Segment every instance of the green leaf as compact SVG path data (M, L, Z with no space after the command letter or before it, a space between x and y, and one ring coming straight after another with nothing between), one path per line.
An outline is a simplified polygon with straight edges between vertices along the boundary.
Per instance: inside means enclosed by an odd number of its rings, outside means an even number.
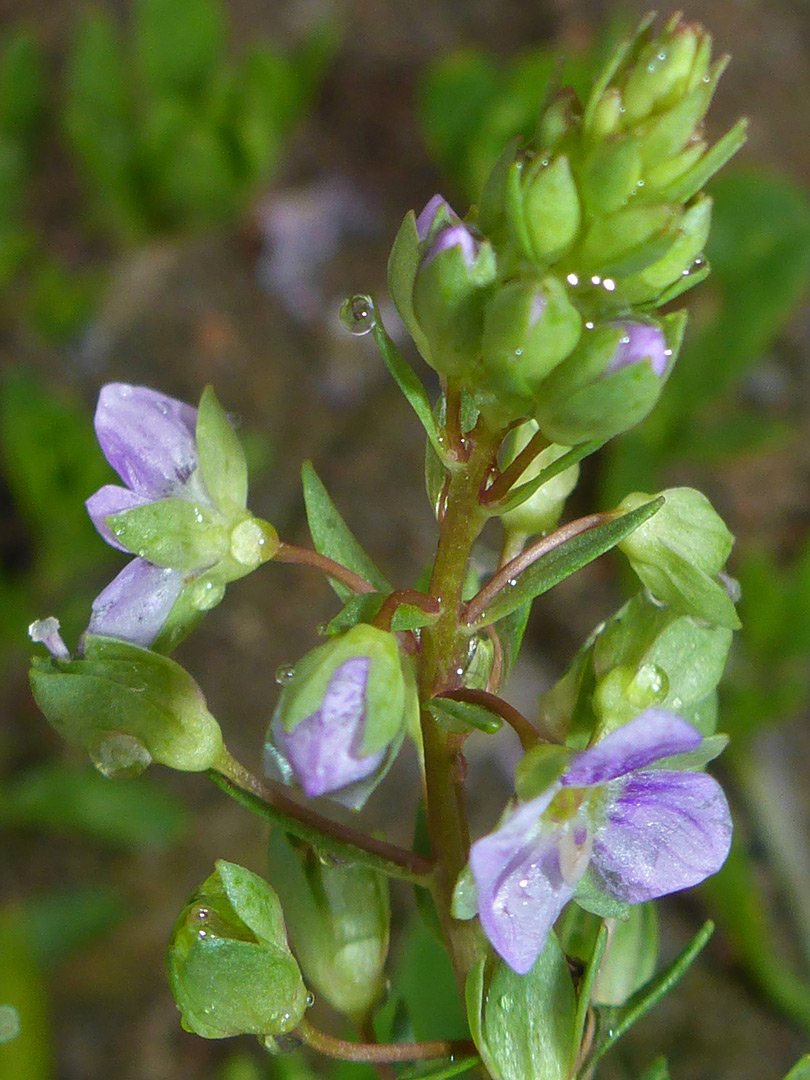
M460 1003L450 962L444 946L437 940L422 920L414 920L408 935L398 977L394 981L399 988L411 1022L414 1038L419 1041L438 1039L465 1039L469 1037L467 1023Z
M74 152L81 162L92 184L97 205L96 213L106 227L129 240L142 237L147 227L135 169L135 127L128 87L125 80L127 68L113 22L103 13L86 16L80 24L68 63L65 127Z
M207 386L200 400L196 429L196 442L201 473L206 487L216 505L225 513L245 509L247 502L248 477L246 459L240 442L225 412L218 401L212 388Z
M528 974L518 976L503 960L487 967L482 987L482 999L470 1002L480 1013L482 1019L477 1044L481 1056L492 1075L500 1080L525 1080L529 1076L541 1080L567 1080L578 1050L575 1040L576 999L568 964L554 934L550 932L543 951ZM471 1019L474 1039L477 1032Z
M51 1009L47 985L35 956L25 915L17 906L0 910L0 1004L15 1009L19 1024L19 1034L8 1042L0 1043L0 1076L21 1080L51 1080L55 1073L50 1016Z
M659 497L630 512L603 523L567 540L543 554L516 578L516 583L497 594L476 620L472 627L479 629L503 618L534 599L614 547L654 514L663 504L664 500Z
M28 899L25 906L25 918L32 949L43 968L50 969L121 923L129 913L127 905L117 890L111 888L85 887L81 888L54 890Z
M503 720L495 713L479 704L438 697L429 700L426 704L427 709L443 730L456 734L467 734L472 730L478 730L490 734L496 733L503 725Z
M667 1060L663 1057L658 1057L644 1073L640 1080L670 1080L670 1075Z
M374 310L374 325L372 331L380 353L389 371L421 422L427 436L440 459L444 458L444 450L434 416L431 404L424 386L414 371L404 359L385 329L375 305Z
M671 991L684 975L708 942L714 930L714 922L707 921L691 942L662 973L635 994L618 1012L617 1018L605 1040L589 1060L587 1067L591 1068L633 1025L650 1011L665 995Z
M380 592L389 593L392 587L357 541L344 521L317 474L311 462L304 462L301 474L307 517L315 548L321 554L333 559L364 578ZM330 578L330 583L341 600L347 601L355 593L349 587L340 582Z
M159 96L169 93L179 93L194 97L199 96L207 82L220 63L227 38L227 20L224 8L217 0L139 0L135 7L134 34L134 51L139 70L148 94Z
M0 59L0 138L8 139L20 146L26 159L30 156L30 142L43 116L45 89L42 52L36 40L27 30L17 28L9 33L4 42Z
M110 516L107 521L117 539L131 552L157 565L180 570L198 570L215 564L229 552L229 538L220 518L207 507L182 498L163 499Z
M590 957L577 988L577 1002L574 1026L574 1045L581 1046L590 1005L592 992L597 979L608 942L609 935L607 927L604 923L599 927Z
M810 1054L803 1056L789 1072L783 1080L810 1080Z
M143 779L128 779L112 785L95 770L53 761L30 769L8 785L0 795L0 821L5 826L45 829L59 835L76 835L90 837L123 850L155 851L174 844L185 830L187 822L185 808L166 788Z

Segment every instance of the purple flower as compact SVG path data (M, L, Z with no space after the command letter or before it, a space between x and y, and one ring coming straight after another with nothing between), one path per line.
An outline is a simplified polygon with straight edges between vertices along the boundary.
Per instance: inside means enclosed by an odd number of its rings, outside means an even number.
M105 485L86 501L87 510L98 532L112 546L126 551L106 522L110 516L163 499L179 497L210 506L211 501L199 476L195 433L197 409L148 388L113 382L102 387L95 416L95 430L105 457L127 486ZM119 638L147 648L156 639L189 576L188 571L156 566L142 558L135 558L94 601L89 632Z
M481 924L495 951L519 974L528 973L541 951L548 933L587 869L608 896L629 903L639 903L693 886L720 869L729 851L732 827L728 805L718 782L704 773L654 768L662 759L697 749L703 738L692 724L665 710L650 708L571 760L556 783L534 799L517 807L497 830L471 845L470 868L476 886Z
M628 322L613 323L624 331L619 341L615 352L606 369L605 374L612 373L639 362L647 360L655 374L662 378L666 372L671 353L660 329L652 324Z
M291 732L286 732L279 717L273 723L273 736L276 747L284 756L293 776L308 797L316 797L338 791L369 776L378 769L386 755L385 749L364 756L361 752L365 731L366 709L366 691L371 665L369 657L355 657L344 662L332 675L319 709L297 723Z

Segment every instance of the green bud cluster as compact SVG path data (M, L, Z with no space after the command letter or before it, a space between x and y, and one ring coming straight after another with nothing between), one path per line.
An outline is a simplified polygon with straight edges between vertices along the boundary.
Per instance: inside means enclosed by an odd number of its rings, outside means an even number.
M567 444L609 438L642 420L654 405L677 356L685 321L683 313L657 320L652 313L709 273L703 254L711 219L711 200L700 189L744 142L743 120L710 149L701 125L727 58L711 61L711 38L699 25L687 23L677 14L655 38L648 18L606 64L584 105L570 89L552 94L528 146L512 142L490 174L479 203L462 222L438 196L417 217L411 212L400 229L389 260L389 284L396 306L425 359L448 381L466 390L489 419L504 424L532 417L551 441Z

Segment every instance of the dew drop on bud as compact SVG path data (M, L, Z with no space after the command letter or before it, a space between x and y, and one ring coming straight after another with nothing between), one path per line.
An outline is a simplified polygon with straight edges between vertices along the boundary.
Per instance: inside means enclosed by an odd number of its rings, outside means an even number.
M311 1007L315 1002L315 996L313 992L308 992L306 996L305 1003L307 1008Z
M342 303L340 310L340 320L349 332L357 336L362 336L373 330L376 325L376 318L373 300L367 295L359 294L349 298Z
M294 666L290 665L281 665L276 669L275 676L276 684L283 685L290 680L294 676L295 670Z

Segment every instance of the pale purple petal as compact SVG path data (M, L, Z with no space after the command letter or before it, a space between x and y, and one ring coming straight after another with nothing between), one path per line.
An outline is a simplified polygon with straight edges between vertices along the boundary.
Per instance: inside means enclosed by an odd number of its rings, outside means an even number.
M70 653L60 633L60 621L52 616L34 622L29 625L28 632L30 638L34 643L43 643L54 658L64 660L70 660Z
M605 820L595 834L591 864L605 891L616 898L632 903L644 902L697 884L719 870L730 850L732 824L728 804L718 783L707 774L659 770L638 773L612 782L605 791L608 798Z
M631 365L646 360L650 362L653 372L661 378L665 374L670 354L661 330L654 325L642 323L622 322L617 324L623 331L615 352L606 369L607 374L614 372Z
M139 557L129 563L93 602L91 619L87 629L89 633L117 638L148 648L160 632L183 587L184 572L156 566Z
M694 750L701 744L702 737L697 728L674 713L658 708L648 708L632 720L612 732L594 746L584 751L573 760L561 777L562 786L585 787L605 783L673 755Z
M315 797L339 790L370 775L381 765L385 755L385 749L368 755L361 754L365 719L365 695L371 661L366 657L354 657L341 665L332 676L320 709L297 723L291 732L286 732L279 721L274 724L274 736L279 748L285 755L295 778L308 797Z
M440 195L436 193L427 203L416 219L416 227L418 238L422 243L426 240L440 210L444 207L452 217L456 217L452 209L444 198Z
M449 226L440 232L425 256L423 265L427 265L441 253L454 247L460 247L467 267L472 268L478 253L478 245L472 234L464 225L459 223L458 225Z
M85 506L97 531L108 544L123 551L129 551L118 540L106 522L107 517L152 502L151 498L137 493L117 485L106 485L85 501Z
M575 884L564 880L560 867L560 849L564 828L556 825L542 826L538 821L558 789L554 786L537 798L518 808L499 829L474 843L470 852L470 867L476 886L482 928L496 952L519 974L528 973L543 948L548 932L575 890Z
M128 487L151 500L181 494L198 463L195 436L197 410L177 400L147 388L112 382L101 389L95 419L95 428L99 442L108 461Z

